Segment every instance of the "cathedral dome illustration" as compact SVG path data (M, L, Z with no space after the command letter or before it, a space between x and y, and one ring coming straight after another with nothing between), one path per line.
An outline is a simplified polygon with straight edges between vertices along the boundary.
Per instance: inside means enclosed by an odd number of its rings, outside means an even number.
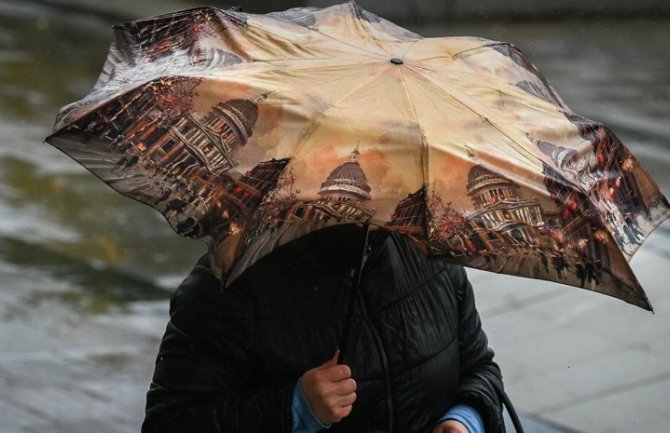
M361 201L366 200L370 200L371 196L370 193L371 189L367 182L367 178L365 174L357 160L359 153L357 149L352 152L351 160L335 168L321 185L318 195L323 198L346 198Z
M245 137L242 141L246 142L247 138L252 135L252 129L256 122L258 117L258 108L251 100L235 99L221 103L214 107L217 113L233 123L237 129L240 136Z
M503 181L507 183L512 184L512 182L507 179L499 174L487 168L482 165L476 165L469 170L468 177L468 190L481 186L480 184L492 181Z
M513 182L506 178L481 165L476 165L469 170L468 177L467 192L473 203L476 209L504 200L519 200L515 190L516 186Z
M467 193L476 209L467 218L488 230L495 230L509 234L515 238L531 242L533 237L530 231L531 227L539 228L544 226L544 222L542 210L538 202L534 200L528 200L520 198L517 191L518 185L501 175L481 165L477 165L471 168L468 175Z
M253 128L258 118L258 109L256 105L253 101L240 99L233 99L225 102L221 102L211 108L203 120L203 122L213 134L226 142L228 147L244 146L253 132Z

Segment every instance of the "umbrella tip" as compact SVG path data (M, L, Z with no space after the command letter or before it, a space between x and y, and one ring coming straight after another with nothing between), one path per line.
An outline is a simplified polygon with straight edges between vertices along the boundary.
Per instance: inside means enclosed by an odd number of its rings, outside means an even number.
M405 62L400 58L394 57L395 58L391 58L390 62L397 65L401 65Z

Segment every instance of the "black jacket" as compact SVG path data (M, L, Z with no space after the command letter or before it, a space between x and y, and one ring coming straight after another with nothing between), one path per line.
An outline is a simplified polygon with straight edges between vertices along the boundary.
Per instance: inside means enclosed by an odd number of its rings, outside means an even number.
M143 433L170 432L290 433L292 392L297 379L306 371L330 359L340 341L354 270L360 258L359 234L352 234L353 227L325 229L281 247L249 269L230 286L224 289L211 273L205 256L175 293L171 301L170 320L158 354L153 380L148 395ZM504 432L497 388L502 389L501 376L480 324L471 288L463 268L427 258L404 237L379 230L371 235L372 252L363 270L361 288L353 316L352 334L345 351L351 355L345 360L357 382L357 398L352 414L328 430L333 433L343 432L358 433L389 432L389 422L394 433L430 433L438 417L456 403L468 403L481 413L488 433Z

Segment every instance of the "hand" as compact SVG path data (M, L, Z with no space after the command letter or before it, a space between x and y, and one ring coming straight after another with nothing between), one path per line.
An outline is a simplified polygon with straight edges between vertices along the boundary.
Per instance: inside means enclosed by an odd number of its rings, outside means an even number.
M352 406L356 399L356 382L351 376L351 369L345 365L338 365L339 350L337 350L332 358L322 365L305 372L300 379L300 384L312 410L322 424L330 424L339 422L351 413Z
M444 421L434 428L433 433L469 433L469 430L460 422L452 419Z

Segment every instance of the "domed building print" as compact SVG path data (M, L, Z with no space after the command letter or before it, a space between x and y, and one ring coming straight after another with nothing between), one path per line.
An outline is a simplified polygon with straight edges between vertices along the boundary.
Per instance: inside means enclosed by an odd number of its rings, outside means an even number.
M160 166L165 172L189 178L199 178L205 175L220 175L225 171L238 165L232 154L234 149L244 146L253 133L253 128L258 118L258 109L254 101L243 99L234 99L215 104L204 114L197 113L194 109L198 80L184 79L163 79L120 97L81 121L83 129L108 138L121 152L136 153L135 164L141 159L149 166ZM124 170L133 168L126 160L115 168Z
M322 183L315 200L300 201L296 200L283 214L282 220L286 221L295 220L308 220L317 221L321 224L330 224L344 222L368 222L372 217L374 210L367 207L364 203L372 198L371 189L366 176L358 161L360 153L357 146L351 154L349 160L334 168ZM285 189L289 185L282 185Z
M374 212L362 203L371 199L371 189L368 183L367 178L358 161L359 154L358 145L351 154L350 160L335 168L321 185L318 195L319 199L314 205L321 218L334 219L338 221L345 220L361 222L369 221Z
M467 195L471 198L475 211L467 216L469 220L486 229L501 232L528 243L532 242L533 234L529 232L531 227L542 228L544 224L541 207L538 202L520 199L517 192L518 186L508 179L480 165L471 168L468 174Z
M358 161L359 152L357 147L352 153L351 160L344 163L333 170L328 177L326 181L321 184L321 188L318 193L319 197L325 199L347 199L359 201L371 200L370 193L371 189L367 182L367 178Z
M252 129L258 117L257 107L252 101L237 99L229 101L218 103L201 119L191 113L179 118L172 126L153 140L148 136L146 154L156 160L160 161L162 166L171 168L175 173L188 176L203 168L214 174L219 174L238 165L232 154L233 149L244 146L252 134Z
M358 161L359 152L357 147L352 153L349 160L334 168L327 177L320 185L316 200L299 200L294 191L295 178L292 171L285 173L278 182L277 188L266 197L266 205L265 210L267 214L264 218L266 227L273 226L281 226L284 222L299 221L311 221L318 225L326 225L343 222L368 222L374 214L374 210L367 207L364 202L371 200L371 189L366 176Z
M338 224L370 222L375 211L365 204L372 199L372 191L366 175L358 161L360 153L357 148L352 151L349 160L335 167L321 183L315 199L300 199L301 191L295 188L296 177L290 164L277 179L273 189L266 194L258 209L258 218L254 219L252 225L247 228L241 253L236 259L236 268L231 271L229 278L235 278L237 270L245 268L276 247L312 231Z

